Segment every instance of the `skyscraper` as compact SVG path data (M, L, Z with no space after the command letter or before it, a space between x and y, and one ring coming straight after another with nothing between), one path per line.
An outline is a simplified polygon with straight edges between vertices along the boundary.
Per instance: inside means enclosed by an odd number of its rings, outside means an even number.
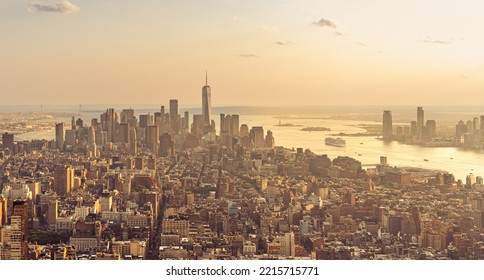
M60 196L63 196L69 193L70 193L74 186L74 169L70 166L58 166L54 171L54 184L53 188L56 193Z
M10 149L11 152L14 152L14 134L8 133L4 133L2 136L3 149Z
M206 83L204 87L203 85L202 92L202 111L204 127L209 127L211 124L211 89L209 85L208 87L208 76L206 72Z
M169 103L170 109L169 107L170 113L169 111L170 117L170 124L171 130L174 134L178 134L179 132L179 124L178 105L178 100L174 99L171 99Z
M27 203L21 200L17 200L13 202L13 214L11 217L11 227L12 232L11 237L11 260L23 260L27 259L28 247L28 220Z
M393 133L392 130L392 115L391 111L387 110L383 112L383 120L382 129L383 139L386 140L391 140L392 138Z
M417 110L417 135L420 137L422 137L423 132L424 120L424 111L422 107L418 107Z
M62 150L63 150L64 144L64 123L57 123L55 127L56 133L56 139L57 149Z

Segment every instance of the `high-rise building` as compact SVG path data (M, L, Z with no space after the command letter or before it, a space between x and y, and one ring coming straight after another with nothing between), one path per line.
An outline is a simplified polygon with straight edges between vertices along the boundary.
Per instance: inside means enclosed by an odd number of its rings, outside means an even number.
M481 115L480 118L480 127L481 145L483 145L484 147L484 115Z
M190 112L186 111L184 113L184 119L183 128L187 133L189 129L189 113Z
M387 110L383 112L383 122L382 129L383 139L386 140L391 140L393 135L393 131L392 129L393 125L392 120L392 115L391 111Z
M130 154L135 155L138 153L137 144L137 138L136 129L133 127L132 126L129 130L129 146Z
M232 115L232 136L234 137L238 137L239 135L239 115L235 114L236 115Z
M123 122L119 124L119 127L117 135L117 142L125 143L129 143L129 137L130 127L131 129L130 123L126 122Z
M273 136L273 134L271 130L268 130L267 133L265 140L265 146L266 148L270 148L270 149L274 148L275 144L275 140Z
M429 137L435 137L437 135L436 126L436 121L434 120L427 120L425 125L428 138Z
M63 150L64 144L64 123L57 123L55 126L56 135L56 139L57 149L59 150Z
M206 82L205 86L202 87L202 111L203 119L204 129L210 126L211 124L211 112L212 114L211 107L211 89L209 85L208 84L208 75L206 72Z
M14 152L15 145L14 144L14 134L6 133L5 132L2 136L2 141L3 149L7 149L7 148L12 152Z
M46 220L47 224L51 227L53 227L57 224L56 223L58 216L58 200L56 199L52 199L54 200L49 200L46 204L47 211L46 212Z
M191 132L195 137L200 138L203 133L204 130L203 115L194 114L193 116L193 120L191 130Z
M110 108L104 113L104 117L101 118L105 120L104 121L103 127L106 132L107 130L107 142L115 142L116 126L116 121L117 117L114 108Z
M17 200L13 202L13 214L11 217L11 260L26 260L28 252L28 206L26 201L21 200Z
M95 135L96 135L94 127L93 128L92 126L88 128L87 140L89 145L91 146L95 144L96 143L96 139Z
M134 110L132 109L123 109L120 116L120 123L130 123L131 126L136 126L136 122L137 122L136 118L134 114Z
M423 132L424 120L424 111L422 107L418 107L417 110L417 135L420 137L422 137Z
M70 166L57 166L55 170L54 171L54 184L53 189L59 196L63 196L71 192L74 187L74 169Z
M6 198L2 195L0 193L0 226L1 226L7 223L7 202Z
M149 125L146 129L146 135L145 140L146 138L146 144L148 148L149 149L155 154L159 153L158 152L158 126L154 125Z
M250 133L250 139L252 144L254 148L261 148L265 147L264 134L264 132L263 127L259 126L255 126L251 128Z
M151 125L153 125L153 116L151 114L148 114L144 115L140 115L139 118L139 127L141 128L145 128Z
M170 134L166 133L164 133L160 138L160 145L159 152L160 156L165 156L163 157L170 156L174 156L175 154L175 145L173 140Z
M173 99L169 101L170 105L170 125L171 131L175 134L179 134L179 121L180 117L178 113L178 100L174 99Z

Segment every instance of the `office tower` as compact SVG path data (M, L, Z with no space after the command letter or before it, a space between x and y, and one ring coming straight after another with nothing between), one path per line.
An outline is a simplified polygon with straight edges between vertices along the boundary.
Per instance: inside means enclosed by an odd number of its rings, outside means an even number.
M246 124L242 124L240 127L240 137L244 137L249 135L249 130L247 125Z
M191 129L191 133L197 138L200 138L203 133L204 130L203 115L194 114L193 116L193 120Z
M419 134L417 132L417 122L415 121L411 121L410 132L411 135L415 135Z
M66 146L70 146L71 147L75 146L77 142L76 139L76 131L71 129L69 129L65 131L65 142L64 142Z
M75 118L76 117L72 116L71 121L71 128L72 130L76 130L76 123Z
M135 127L137 124L137 120L134 114L134 110L132 109L123 109L120 116L120 123L128 123L133 127Z
M264 132L262 127L260 126L254 126L256 127L252 127L250 131L250 140L253 146L253 148L262 148L265 146L264 137Z
M26 202L27 201L17 200L13 202L13 214L11 217L11 260L26 260L28 251L28 206Z
M392 120L392 115L391 111L387 110L385 110L383 114L383 122L382 129L383 139L386 140L391 140L393 135L392 125L393 127Z
M222 113L220 115L220 134L221 136L224 131L225 133L225 115L226 114Z
M170 125L171 131L175 134L179 134L179 123L178 104L178 100L174 99L172 100L170 100Z
M480 128L481 142L484 142L484 115L481 115L480 118Z
M71 192L74 186L74 169L70 166L57 166L55 170L54 171L54 182L53 189L59 196L63 196L66 195Z
M461 119L456 126L456 133L455 140L456 138L456 143L463 143L462 136L467 133L467 126Z
M174 156L175 154L175 147L174 142L170 134L166 133L164 133L160 138L160 144L159 151L159 155L164 157L169 156Z
M95 141L96 145L101 146L102 146L106 145L107 141L107 135L106 131L98 131L96 132Z
M203 117L204 129L210 126L211 124L211 89L209 85L208 84L208 75L206 72L206 83L204 87L203 85L202 92L202 113Z
M5 224L7 223L7 202L6 198L2 195L0 193L0 227Z
M107 132L107 142L115 142L116 124L116 114L114 108L110 108L106 110L106 111L101 117L102 120L104 120L103 126L103 130Z
M136 129L133 127L132 126L129 130L129 148L130 154L135 155L138 153L137 144L137 138Z
M427 136L430 137L435 137L437 135L436 128L436 121L434 120L427 120L426 123L425 128L426 126Z
M281 245L280 250L280 254L287 257L295 257L295 236L293 232L289 232L284 234L285 235L280 237L280 243Z
M8 148L11 152L14 152L14 147L15 149L14 142L14 134L6 133L5 132L2 136L2 142L3 148L4 150Z
M145 140L146 138L146 144L149 150L150 150L155 154L159 153L158 152L158 134L159 134L158 130L158 126L154 125L149 125L146 129L146 135Z
M422 107L418 107L417 110L417 134L420 138L421 137L423 132L424 118L424 111Z
M56 223L58 216L58 201L55 197L55 199L49 200L46 204L47 211L46 212L46 220L47 224L51 227L53 227L57 224Z
M473 132L473 122L469 120L466 122L467 129L467 133L468 133L472 134Z
M266 148L270 148L270 149L274 148L275 144L275 140L273 136L273 134L271 130L268 130L267 133L265 140L265 146Z
M190 112L186 111L184 113L184 130L188 131L189 129L189 113Z
M117 142L125 143L129 143L129 139L130 127L131 129L130 123L126 122L123 122L119 124L119 128L117 134Z
M234 137L238 137L239 135L239 115L232 115L232 130L231 128L232 136Z
M150 114L146 114L148 115L140 115L139 123L139 127L141 128L145 128L151 125L153 125L153 116Z
M474 131L478 131L480 128L479 118L478 117L474 117L473 120L473 129Z
M96 135L94 127L93 128L92 126L88 128L87 140L89 145L91 146L95 144L96 143L96 139L95 135Z
M64 123L58 123L55 125L56 135L56 139L57 149L59 150L63 150L64 144Z

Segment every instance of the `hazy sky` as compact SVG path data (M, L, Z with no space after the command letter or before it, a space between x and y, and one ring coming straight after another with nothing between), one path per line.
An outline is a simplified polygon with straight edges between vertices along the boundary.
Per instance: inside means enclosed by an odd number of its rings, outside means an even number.
M324 105L333 104L410 105L477 104L484 92L484 2L477 0L452 1L448 0L351 0L172 0L41 0L37 1L0 0L0 94L3 104L148 104L167 104L169 98L178 98L181 106L201 105L201 92L207 68L212 89L212 105Z

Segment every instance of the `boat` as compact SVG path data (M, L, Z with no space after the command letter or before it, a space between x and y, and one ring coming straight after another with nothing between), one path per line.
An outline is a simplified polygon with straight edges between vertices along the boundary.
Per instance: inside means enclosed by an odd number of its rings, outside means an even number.
M325 138L325 144L327 145L339 147L345 147L346 145L346 141L344 139L340 138L335 138L327 137L329 138Z
M424 161L428 162L429 160L428 159L424 159Z

